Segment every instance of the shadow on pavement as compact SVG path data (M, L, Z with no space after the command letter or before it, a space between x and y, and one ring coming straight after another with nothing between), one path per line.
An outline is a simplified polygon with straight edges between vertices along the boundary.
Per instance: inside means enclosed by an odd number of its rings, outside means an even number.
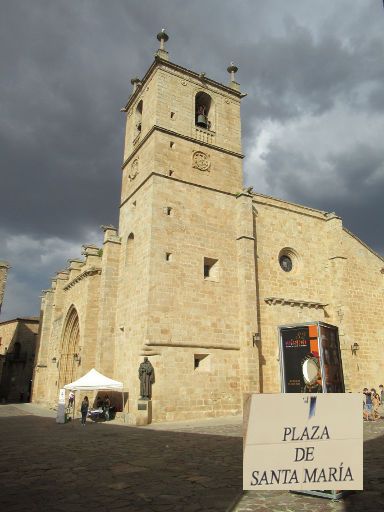
M242 438L198 433L169 431L94 423L82 427L79 422L57 425L54 419L27 415L13 416L14 411L10 410L11 417L0 417L0 435L3 442L0 463L0 476L2 484L1 509L11 512L55 510L75 512L87 510L98 511L160 512L164 511L191 512L267 511L272 512L374 512L384 510L384 436L368 439L383 430L384 425L369 425L368 438L364 444L364 491L355 493L338 502L310 496L293 494L285 491L242 492Z
M364 491L357 492L345 498L344 503L346 512L375 512L384 510L384 436L381 436L364 442Z
M8 512L25 510L32 511L52 510L77 512L86 510L103 511L117 510L159 512L173 510L182 512L230 510L242 491L242 439L222 436L149 430L140 428L88 423L84 428L78 422L61 425L56 424L54 419L31 416L0 418L0 434L3 441L3 452L0 464L0 474L2 485L2 508Z

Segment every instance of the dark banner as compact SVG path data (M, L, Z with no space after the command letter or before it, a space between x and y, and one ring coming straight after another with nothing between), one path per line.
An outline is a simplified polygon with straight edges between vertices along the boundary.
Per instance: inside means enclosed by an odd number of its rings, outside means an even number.
M327 392L336 393L344 392L344 382L342 370L342 366L339 341L338 338L338 329L334 327L322 325L320 323L319 330L319 336L321 347L321 355L323 363L325 385L326 385Z

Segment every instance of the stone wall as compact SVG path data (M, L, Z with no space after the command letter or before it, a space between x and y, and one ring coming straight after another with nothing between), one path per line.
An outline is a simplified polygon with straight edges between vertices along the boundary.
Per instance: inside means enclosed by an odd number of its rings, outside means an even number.
M38 318L33 317L31 318L19 318L0 323L0 400L4 400L10 402L20 402L29 401L30 396L33 368L35 356L36 345L39 322Z
M263 390L269 392L279 392L281 388L278 333L278 326L320 321L338 326L345 379L347 390L358 391L365 385L378 386L384 363L379 347L384 343L384 332L380 321L383 307L383 260L360 241L343 229L341 220L337 216L261 196L255 195L254 202L257 210L256 225L259 302L261 322L260 326L264 364L262 368ZM294 260L292 272L284 272L279 265L279 256L285 248ZM358 353L352 355L351 346L356 340L360 346Z

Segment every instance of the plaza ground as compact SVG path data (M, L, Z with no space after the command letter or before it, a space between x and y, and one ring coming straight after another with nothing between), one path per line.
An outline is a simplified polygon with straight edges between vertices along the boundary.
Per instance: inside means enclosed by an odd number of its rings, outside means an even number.
M197 512L201 511L230 512L323 512L327 511L368 512L384 510L384 420L364 423L364 491L355 493L338 502L315 497L299 495L284 491L242 492L242 419L238 417L160 424L143 427L136 427L107 423L88 423L84 428L77 421L63 425L56 424L53 412L28 404L0 405L0 433L2 441L2 454L0 464L2 510L9 512L64 511L68 512L101 511L158 512Z

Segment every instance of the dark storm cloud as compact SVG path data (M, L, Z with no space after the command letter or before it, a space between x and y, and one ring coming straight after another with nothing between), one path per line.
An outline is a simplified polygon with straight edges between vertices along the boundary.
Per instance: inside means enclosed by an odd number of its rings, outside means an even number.
M274 145L264 157L268 168L268 182L271 189L284 189L287 196L296 202L326 211L334 211L343 218L343 224L359 236L372 247L378 251L383 251L382 224L381 220L384 216L384 208L382 204L382 196L384 188L384 147L372 147L361 144L350 151L325 155L324 161L318 162L294 150L287 150ZM310 171L309 179L304 176Z
M100 239L99 224L117 224L125 118L119 111L130 95L132 76L143 76L157 47L156 33L165 26L171 38L168 44L171 60L225 83L229 80L226 68L231 59L239 65L238 78L248 97L244 99L243 116L244 151L250 155L268 122L287 127L308 118L321 119L341 104L367 115L380 115L384 110L383 9L372 0L308 2L304 0L267 2L263 1L181 0L116 0L109 2L98 0L15 0L1 2L0 33L0 138L1 164L0 258L12 260L12 275L8 284L9 315L34 313L20 297L37 296L33 308L37 309L39 289L47 287L53 268L61 269L73 251L77 257L81 243ZM359 158L340 140L339 151L325 148L319 161L297 144L287 149L279 139L272 139L266 148L263 160L266 175L265 188L258 188L257 170L246 164L247 176L256 190L324 209L336 210L345 217L345 224L376 248L381 247L381 239L374 216L381 213L380 155L366 133L359 146ZM334 170L328 176L342 185L343 195L316 195L306 183L326 168ZM36 262L28 275L28 251ZM376 185L359 181L360 176L371 176ZM303 186L290 187L294 175Z
M317 38L306 28L292 20L286 23L284 32L277 37L265 36L262 40L241 49L242 76L246 83L249 98L244 101L251 105L245 118L245 127L249 129L254 122L260 123L267 119L277 120L283 122L306 115L319 116L334 107L336 102L343 101L358 109L377 111L384 109L383 85L384 81L384 38L377 36L369 43L347 42L333 34L323 33Z

